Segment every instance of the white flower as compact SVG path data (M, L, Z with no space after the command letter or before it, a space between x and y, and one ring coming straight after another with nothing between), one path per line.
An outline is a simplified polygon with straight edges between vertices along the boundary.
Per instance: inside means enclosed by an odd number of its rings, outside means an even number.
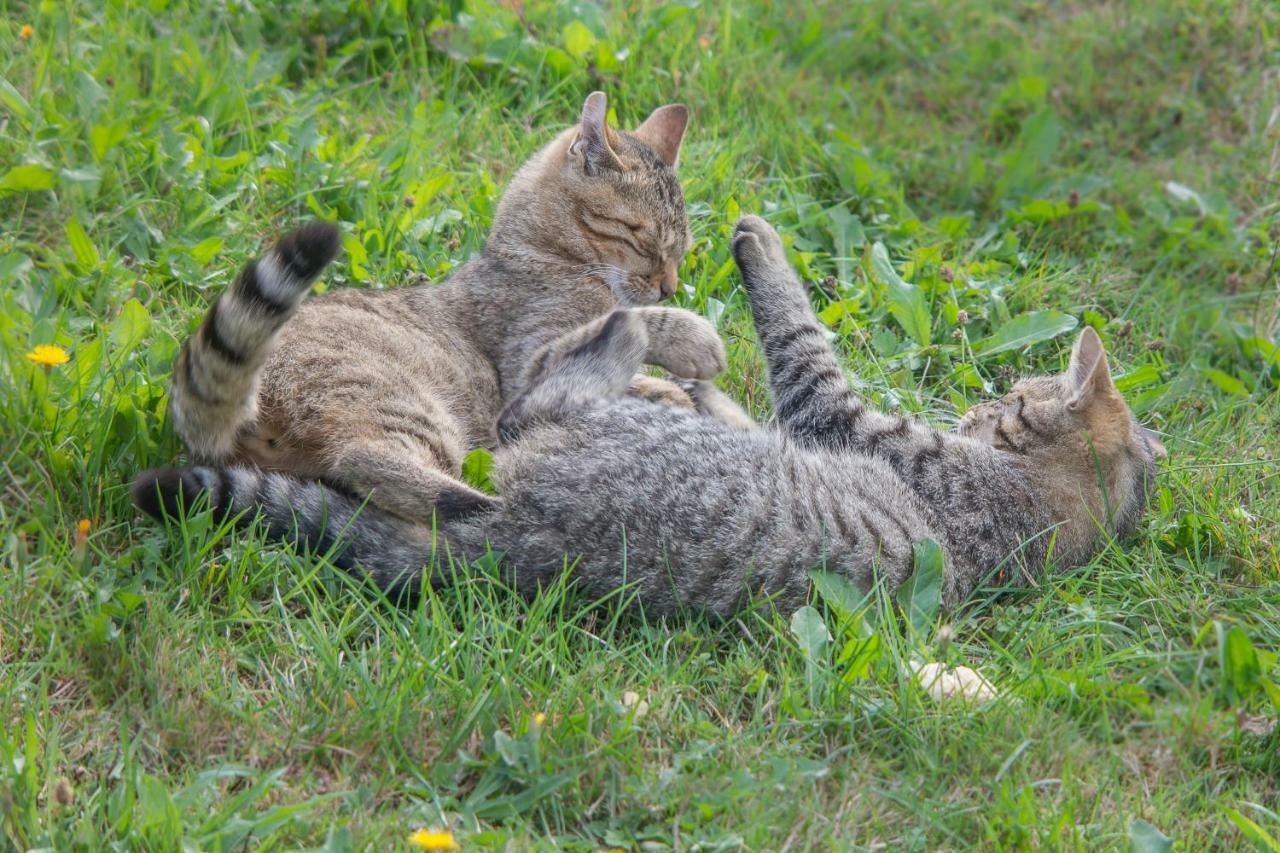
M997 698L999 694L994 686L978 672L966 666L958 666L949 669L944 664L938 663L921 664L913 662L912 667L917 683L936 701L942 702L957 698L969 701L984 703Z
M631 691L625 691L622 696L622 705L626 708L633 710L633 719L639 719L645 715L649 708L647 701L643 700L638 693Z

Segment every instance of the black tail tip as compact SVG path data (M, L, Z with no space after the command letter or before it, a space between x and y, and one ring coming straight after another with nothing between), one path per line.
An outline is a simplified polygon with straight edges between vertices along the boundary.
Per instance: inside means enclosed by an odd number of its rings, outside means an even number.
M316 221L306 225L282 238L277 245L277 250L299 278L309 279L314 277L338 255L340 247L340 232L337 226L326 222Z
M133 501L142 511L157 519L182 517L205 489L196 476L188 469L159 468L146 471L138 475L133 482L130 490Z

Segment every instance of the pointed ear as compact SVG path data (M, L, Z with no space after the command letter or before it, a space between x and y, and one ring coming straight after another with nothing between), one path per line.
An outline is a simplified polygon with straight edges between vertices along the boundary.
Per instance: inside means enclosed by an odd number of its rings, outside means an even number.
M1070 364L1067 371L1070 393L1068 408L1075 410L1086 408L1099 394L1114 389L1105 352L1097 332L1087 325L1077 338L1073 348Z
M1163 459L1167 458L1168 454L1167 450L1155 432L1145 427L1139 427L1151 450L1156 459Z
M605 169L623 171L623 166L609 144L609 131L606 120L607 112L607 98L603 92L597 91L589 95L584 103L581 122L577 138L569 148L570 157L580 158L588 175Z
M677 166L680 148L688 121L688 109L682 104L672 104L656 108L647 119L634 131L634 135L651 147L666 164L673 169Z

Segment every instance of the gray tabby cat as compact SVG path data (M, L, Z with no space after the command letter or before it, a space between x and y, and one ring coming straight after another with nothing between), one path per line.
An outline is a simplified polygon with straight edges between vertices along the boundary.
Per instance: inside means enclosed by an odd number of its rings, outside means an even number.
M653 304L675 291L677 268L690 243L682 192L674 171L687 121L686 107L674 104L657 109L631 134L607 127L605 95L597 91L585 100L581 123L564 131L520 168L502 197L484 249L442 284L385 290L341 289L304 301L312 283L338 252L338 232L332 225L314 224L284 238L266 255L245 267L183 347L175 365L171 397L172 421L197 463L248 465L334 483L405 519L430 522L433 512L457 516L489 506L491 499L457 479L463 457L474 447L493 444L493 426L504 402L522 391L531 365L575 341L575 329L617 307ZM641 314L655 338L665 341L658 364L683 377L708 377L725 364L718 340L715 354L686 352L685 342L708 339L687 327L704 322L689 313L648 307ZM686 394L666 381L638 376L634 393L691 407Z
M951 433L871 409L851 391L773 228L755 216L740 221L733 246L766 356L778 427L771 430L745 430L719 422L722 411L737 422L741 412L704 383L699 390L707 416L623 396L637 367L654 356L645 325L633 311L616 310L579 346L546 363L532 384L502 413L494 476L502 501L491 511L431 528L406 524L319 485L250 470L201 468L144 474L135 493L144 509L156 516L183 512L187 501L203 491L218 512L261 511L271 534L336 552L339 565L366 573L391 593L416 589L425 570L434 585L449 582L445 555L473 558L494 548L519 590L528 596L559 577L569 557L575 582L590 597L603 597L626 584L648 613L664 614L690 608L724 617L763 597L790 611L808 596L808 569L825 565L867 590L878 577L894 589L913 571L913 542L935 538L945 553L944 603L953 607L986 581L1015 585L1030 583L1049 561L1062 568L1085 562L1111 539L1132 534L1148 499L1162 445L1138 424L1113 384L1100 340L1089 327L1079 335L1065 374L1021 380L1004 398L972 408Z

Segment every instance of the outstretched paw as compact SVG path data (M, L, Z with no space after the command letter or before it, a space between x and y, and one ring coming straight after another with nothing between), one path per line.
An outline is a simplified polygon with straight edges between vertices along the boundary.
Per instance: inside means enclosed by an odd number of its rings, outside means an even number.
M767 260L776 264L786 264L786 257L783 242L777 231L765 220L761 217L749 214L742 217L737 224L735 230L735 243L737 237L748 235L756 237Z
M735 259L743 273L748 279L748 285L752 284L751 275L757 273L766 273L771 270L788 269L785 251L781 238L773 227L761 217L750 215L740 218L735 229L732 248Z
M661 367L678 377L689 379L711 379L727 369L727 359L723 343L711 322L696 314L678 309L660 309L662 313L649 315L649 349L645 362Z

